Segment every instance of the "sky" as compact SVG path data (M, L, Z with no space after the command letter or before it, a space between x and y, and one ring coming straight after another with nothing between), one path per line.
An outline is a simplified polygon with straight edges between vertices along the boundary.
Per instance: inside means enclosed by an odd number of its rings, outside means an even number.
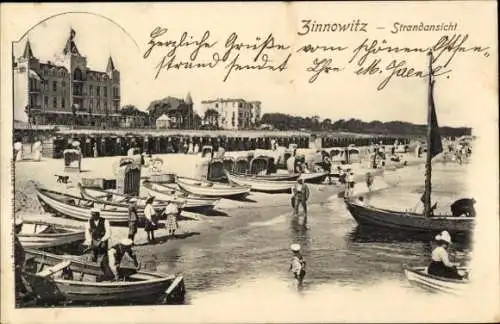
M497 64L496 15L486 3L477 2L472 5L465 3L450 10L445 2L408 4L388 3L360 7L357 3L303 4L265 3L250 7L240 4L185 4L175 3L170 5L154 4L113 7L103 4L73 5L72 11L97 12L115 22L99 16L82 13L70 13L51 18L35 27L14 46L15 55L20 56L29 37L34 54L43 61L54 59L54 55L61 52L72 27L76 32L75 41L80 52L87 57L91 69L104 70L109 56L113 57L116 68L121 71L122 105L131 104L143 110L154 100L169 96L184 98L189 91L192 95L195 110L202 114L201 101L218 98L241 98L262 101L262 113L280 112L303 116L319 115L323 119L357 118L367 121L375 120L386 121L398 120L422 124L426 122L427 96L427 80L423 78L393 78L383 90L377 92L377 87L390 71L370 76L356 76L353 72L356 66L346 63L355 47L362 43L364 39L386 41L394 46L426 47L435 43L443 35L468 34L470 46L489 46L491 55L458 53L449 66L452 72L436 79L435 98L439 123L444 126L479 126L480 122L474 118L478 112L497 118ZM151 31L158 26L168 28L167 33L158 40L178 40L184 31L195 40L201 38L205 31L210 31L210 40L219 42L213 49L200 50L199 62L210 60L213 51L223 52L225 41L232 32L236 32L240 40L248 43L272 33L276 42L291 46L293 53L285 72L253 71L233 71L227 81L223 83L225 62L212 69L184 70L163 70L155 81L156 67L168 50L160 48L154 50L148 59L143 59ZM21 37L30 27L53 14L68 11L61 4L39 5L35 11L28 5L15 8L21 18L9 28L13 39ZM306 19L320 23L348 23L359 20L361 24L366 23L367 32L316 32L301 36L297 35ZM430 24L457 22L458 28L453 32L411 32L392 34L391 30L396 22L415 24L422 22ZM385 54L379 55L385 68L392 59L406 60L408 65L418 70L427 71L428 57L422 54ZM344 68L341 72L322 73L314 83L307 83L313 73L305 71L316 59L332 60L331 66ZM305 44L345 46L349 48L341 53L323 52L297 54L296 50ZM281 62L287 54L266 50L273 62ZM186 61L192 50L179 49L175 61ZM248 51L240 51L241 64L248 64L252 61Z

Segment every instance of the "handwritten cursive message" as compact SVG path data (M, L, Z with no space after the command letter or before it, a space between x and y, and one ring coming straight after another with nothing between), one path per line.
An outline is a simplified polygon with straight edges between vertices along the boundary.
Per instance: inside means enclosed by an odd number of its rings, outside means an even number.
M156 59L154 79L171 70L222 69L222 81L227 82L234 73L257 71L266 71L272 73L285 73L294 59L305 57L309 63L305 65L304 69L308 76L307 81L312 84L328 75L343 73L352 73L359 77L375 77L379 79L377 90L384 90L393 79L422 78L429 77L426 66L413 67L407 57L411 55L424 55L433 51L433 76L449 76L453 70L452 63L458 55L468 55L490 57L489 46L473 44L468 33L457 33L458 22L427 24L423 22L411 26L397 21L391 26L388 35L401 33L434 32L436 36L434 42L413 47L401 46L384 37L380 38L369 37L370 25L358 19L347 22L338 22L320 23L311 19L303 19L297 33L299 41L292 45L282 41L272 33L256 36L252 39L242 39L237 32L232 32L225 38L216 37L208 30L198 36L183 32L179 35L174 35L165 27L157 26L150 32L143 58L147 60ZM361 38L356 44L325 43L321 44L306 40L308 36L317 33L329 34L350 33ZM374 28L380 30L386 28L378 26Z

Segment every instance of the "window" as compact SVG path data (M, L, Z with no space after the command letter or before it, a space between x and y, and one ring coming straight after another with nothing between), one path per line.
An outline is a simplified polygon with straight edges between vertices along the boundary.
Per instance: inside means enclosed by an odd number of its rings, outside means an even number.
M119 109L119 103L118 102L114 102L114 109L115 113L118 113Z
M108 102L106 101L104 101L104 109L106 113L108 110Z
M104 97L107 97L108 96L107 87L103 87Z
M48 106L48 96L44 96L44 108L46 109Z
M61 85L64 89L66 85L65 81L64 80L63 82L62 80Z
M218 103L216 103L215 106L215 108L218 108Z
M65 106L65 101L64 96L61 100L61 108L63 108L64 110Z
M53 97L53 108L57 108L57 97Z
M93 99L89 99L89 106L91 112L93 109Z
M92 96L93 96L93 85L89 85L89 95Z
M100 88L98 85L96 88L96 96L99 97L100 97Z
M100 101L101 100L97 99L96 104L96 109L99 113L100 109Z
M57 91L57 81L53 81L52 84L52 88L53 92Z

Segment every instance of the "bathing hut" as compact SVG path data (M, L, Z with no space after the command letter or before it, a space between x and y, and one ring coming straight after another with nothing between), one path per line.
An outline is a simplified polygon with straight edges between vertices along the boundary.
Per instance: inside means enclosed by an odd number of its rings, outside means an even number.
M358 148L351 146L347 148L346 149L347 156L346 158L346 162L347 164L356 163L360 163L361 161L361 156L359 148Z
M125 157L120 159L120 161L116 171L116 189L119 194L123 194L135 196L139 195L140 186L141 166L135 159L129 157Z
M245 156L240 156L238 157L237 157L234 163L233 172L239 174L245 174L248 172L249 168L249 161L247 157Z
M64 163L64 171L67 172L80 172L81 170L81 165L82 155L80 151L76 149L66 149L63 151Z
M259 156L254 158L250 161L249 173L253 175L265 175L275 173L276 171L275 159L272 157L263 156Z
M209 163L207 176L207 180L212 181L222 181L226 180L226 176L224 170L224 163L222 159L212 159Z
M234 158L229 156L225 156L224 158L223 156L223 168L228 171L232 173L235 165L235 160Z
M209 157L210 159L212 158L214 153L213 151L213 147L210 145L206 145L202 147L201 152L201 157L204 158Z

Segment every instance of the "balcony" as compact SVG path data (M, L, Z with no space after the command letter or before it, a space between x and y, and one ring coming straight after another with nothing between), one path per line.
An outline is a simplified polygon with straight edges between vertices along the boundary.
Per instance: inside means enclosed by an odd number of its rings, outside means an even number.
M29 92L32 93L37 93L41 92L41 87L37 86L30 86L29 88Z

